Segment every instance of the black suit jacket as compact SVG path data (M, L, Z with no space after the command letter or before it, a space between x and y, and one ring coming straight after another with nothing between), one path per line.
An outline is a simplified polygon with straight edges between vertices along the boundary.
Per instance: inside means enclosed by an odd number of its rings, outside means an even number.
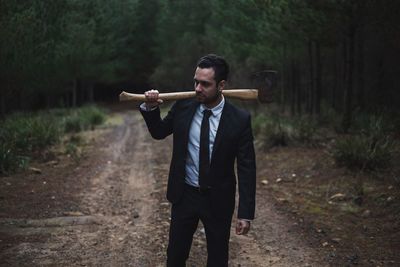
M236 178L234 169L235 161L237 159L237 168L239 195L238 217L244 219L254 219L255 203L256 173L255 158L251 125L251 117L249 113L235 107L227 101L225 101L216 137L214 143L210 165L210 180L211 186L210 195L212 204L210 208L214 210L216 216L232 216L235 204ZM185 166L188 149L188 139L191 122L195 112L199 104L196 100L191 99L178 101L174 104L165 118L161 120L159 108L152 111L141 111L151 135L156 139L163 139L173 133L173 150L167 189L167 199L172 203L178 203L182 196L184 190L185 180Z

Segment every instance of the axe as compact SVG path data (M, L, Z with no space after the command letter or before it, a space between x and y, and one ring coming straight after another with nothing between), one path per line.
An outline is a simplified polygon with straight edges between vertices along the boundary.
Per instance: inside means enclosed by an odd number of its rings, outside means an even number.
M272 102L272 91L275 86L276 82L276 71L267 70L259 72L253 75L253 82L257 87L259 89L236 89L222 90L222 94L226 97L234 98L244 100L258 100L263 103L268 103ZM185 91L184 92L180 92L160 93L158 98L164 101L173 100L192 98L196 96L196 91ZM123 91L119 96L119 101L127 101L131 100L136 101L146 101L144 94L134 94Z

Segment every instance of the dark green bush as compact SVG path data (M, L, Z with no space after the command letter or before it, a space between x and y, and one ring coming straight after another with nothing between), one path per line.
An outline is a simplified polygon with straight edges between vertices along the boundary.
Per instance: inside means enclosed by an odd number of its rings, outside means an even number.
M37 149L42 149L56 143L60 140L61 134L60 127L58 121L51 116L41 114L37 115L19 114L14 114L5 120L2 124L1 136L3 137L4 142L13 143L17 151L30 152Z
M4 174L8 174L9 173L14 172L18 169L25 168L29 162L29 158L25 156L18 155L17 150L13 145L12 143L8 142L4 142L4 140L0 140L0 173Z
M96 126L105 122L106 116L105 112L101 109L95 106L86 106L72 111L64 120L64 129L66 133L75 132L79 132L85 130L92 129Z
M389 124L386 124L382 116L373 115L368 117L361 117L354 123L353 130L356 129L359 131L337 140L333 148L333 156L338 165L344 166L350 169L361 170L376 170L388 167L389 166L394 152L395 152L396 144L395 140L391 137Z
M252 123L253 127L254 135L259 139L261 143L264 148L269 148L275 146L283 146L287 145L290 133L290 130L284 122L283 122L281 117L274 115L266 116L268 115L260 114L255 116Z
M294 138L301 143L311 143L314 139L315 135L317 131L317 125L318 127L316 120L310 116L301 116L299 117L294 119L293 123L294 127Z
M5 120L0 122L0 173L7 173L13 172L22 167L27 166L30 156L35 152L39 152L60 141L61 137L64 132L77 132L89 129L104 122L106 117L105 112L94 106L88 106L77 109L58 109L36 114L26 114L20 113L11 115ZM73 152L73 146L68 149Z
M0 167L1 173L9 173L26 166L29 161L29 155L37 150L41 150L58 142L61 135L59 123L50 116L46 115L33 115L23 114L13 114L1 123L0 138Z
M55 120L55 118L48 116L42 116L38 117L35 117L32 119L30 124L31 140L32 149L34 150L38 149L40 150L55 144L59 142L62 133L59 122Z
M261 114L254 117L253 122L253 130L258 139L262 142L265 147L270 147L282 145L311 143L315 138L317 130L317 121L310 116L305 116L292 118L288 118L278 115L271 115L269 116Z
M266 122L268 119L266 115L262 114L258 114L258 115L253 117L252 122L252 126L253 134L256 136L262 133L262 130L263 132L266 125Z
M105 112L99 108L95 106L87 106L80 109L80 112L79 112L85 122L86 127L93 127L101 124L104 123L104 122L106 118Z
M65 118L64 121L64 130L66 133L70 133L72 132L76 133L81 131L84 130L84 123L81 117L79 117L76 113L75 115L71 115Z
M376 140L370 136L364 134L360 135L354 135L345 137L336 141L333 151L333 156L338 165L346 167L350 169L365 170L376 170L390 166L390 161L392 157L394 144L389 136L383 137L377 140Z

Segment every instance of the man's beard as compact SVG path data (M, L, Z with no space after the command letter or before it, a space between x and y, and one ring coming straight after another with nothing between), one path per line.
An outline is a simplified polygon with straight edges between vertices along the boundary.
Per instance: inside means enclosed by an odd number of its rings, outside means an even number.
M207 97L201 93L196 93L197 100L203 104L212 103L218 100L222 93L222 92L218 90L213 96L209 97Z

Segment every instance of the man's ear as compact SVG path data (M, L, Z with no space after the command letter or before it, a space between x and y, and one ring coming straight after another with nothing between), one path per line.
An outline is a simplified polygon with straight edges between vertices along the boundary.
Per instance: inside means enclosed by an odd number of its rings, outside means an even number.
M225 80L221 80L218 85L218 91L220 91L220 92L225 88L226 82Z

